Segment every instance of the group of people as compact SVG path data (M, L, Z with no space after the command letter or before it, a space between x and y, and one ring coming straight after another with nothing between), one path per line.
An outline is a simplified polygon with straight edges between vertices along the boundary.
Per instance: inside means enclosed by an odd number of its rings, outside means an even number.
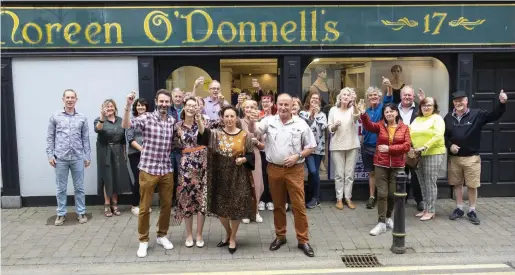
M507 95L501 91L499 96L500 104L492 111L469 109L467 95L460 91L452 94L455 109L443 118L439 115L437 100L418 91L419 104L415 102L413 87L383 78L382 89L371 87L366 91L366 100L358 100L353 88L344 87L337 96L335 104L326 115L321 109L322 99L318 92L310 92L304 102L287 94L279 94L275 103L273 96L264 95L259 103L241 93L234 107L222 97L219 81L209 83L210 96L203 98L195 96L195 88L203 84L203 78L195 81L193 92L185 94L181 89L156 91L154 112L149 110L149 102L133 93L128 94L121 118L114 100L107 100L102 104L100 116L93 122L97 137L98 194L104 196L104 216L109 217L122 214L118 208L118 194L133 192L132 211L138 218L139 247L137 257L145 257L148 249L151 205L154 191L158 185L160 204L157 243L167 249L174 249L167 236L175 196L174 218L185 221L187 234L185 247L205 247L202 232L206 216L218 217L227 234L217 245L235 254L237 247L236 237L240 222L263 221L258 211L273 210L276 237L269 249L275 251L286 243L286 213L289 201L292 207L299 249L311 258L315 254L309 243L306 208L314 208L320 204L320 165L327 150L331 151L335 172L336 209L344 210L344 203L352 210L357 206L351 201L357 152L360 147L365 168L369 173L370 197L366 208L378 208L378 223L369 233L376 236L393 227L392 215L396 176L403 169L409 177L421 220L426 221L435 218L436 182L444 157L448 153L448 180L456 192L457 206L449 218L454 220L464 216L461 190L464 182L468 187L470 205L467 217L475 224L479 224L475 209L480 170L479 145L482 125L500 118L506 108ZM64 109L52 115L48 125L47 152L49 164L55 167L58 205L55 225L63 225L66 214L66 186L70 169L74 180L75 200L79 223L85 223L84 168L91 164L88 121L84 115L76 112L77 93L69 88L63 94ZM304 166L308 166L308 183L307 196L304 189ZM359 119L364 128L361 141L355 125ZM406 166L407 157L418 159L416 165ZM197 232L193 239L193 218L197 215Z

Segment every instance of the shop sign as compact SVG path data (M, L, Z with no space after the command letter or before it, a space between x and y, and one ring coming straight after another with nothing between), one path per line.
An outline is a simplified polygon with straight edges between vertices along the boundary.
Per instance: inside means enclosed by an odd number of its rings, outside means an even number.
M247 6L203 7L145 6L105 7L1 7L1 49L140 48L212 47L313 46L424 46L447 45L515 45L515 4L482 5L463 4L459 5L397 5L307 6Z

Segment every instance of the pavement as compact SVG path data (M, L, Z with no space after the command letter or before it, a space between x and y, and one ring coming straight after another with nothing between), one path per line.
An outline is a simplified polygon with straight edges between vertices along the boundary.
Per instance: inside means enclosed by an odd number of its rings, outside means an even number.
M238 233L238 251L232 255L224 248L217 248L216 244L223 238L221 223L216 219L207 217L204 230L205 248L188 248L184 246L185 236L185 225L171 225L168 236L176 247L172 250L166 251L155 242L156 226L151 228L148 257L141 259L136 256L138 246L137 217L130 213L130 208L121 206L122 216L108 218L104 217L102 206L88 207L89 222L85 224L78 224L71 217L72 207L68 208L69 217L64 226L54 227L55 207L44 207L1 210L1 248L2 274L70 274L72 270L75 275L84 274L172 274L190 272L199 272L203 274L346 274L351 271L339 272L343 270L352 270L356 273L415 274L440 274L447 272L469 274L515 274L515 269L511 268L515 260L515 220L512 216L515 211L515 198L480 198L476 209L482 225L473 225L465 218L452 222L447 218L455 206L454 200L437 200L437 215L435 220L423 222L414 217L416 210L412 201L406 207L406 241L407 253L403 255L392 254L389 249L392 243L391 231L375 237L368 234L377 221L377 211L365 209L365 202L358 202L355 210L337 210L331 202L323 202L320 207L308 211L311 245L315 248L316 258L308 258L298 249L293 226L293 215L288 211L288 244L277 251L271 252L268 248L274 238L273 215L271 211L262 211L263 223L241 224ZM348 255L369 255L377 257L381 270L350 268L342 262L342 257ZM156 207L151 215L151 224L156 225L158 211ZM442 265L449 267L443 270ZM402 271L394 268L407 269Z

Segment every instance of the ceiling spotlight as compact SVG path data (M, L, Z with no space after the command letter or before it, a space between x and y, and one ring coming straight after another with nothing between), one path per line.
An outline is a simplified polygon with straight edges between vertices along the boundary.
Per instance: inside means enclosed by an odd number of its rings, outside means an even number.
M318 58L316 58L312 61L315 62L319 62L321 60Z
M249 73L249 77L250 76L253 74Z

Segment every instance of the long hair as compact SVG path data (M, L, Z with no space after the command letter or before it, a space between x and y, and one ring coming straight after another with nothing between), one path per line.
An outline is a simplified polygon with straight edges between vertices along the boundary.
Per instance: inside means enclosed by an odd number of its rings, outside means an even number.
M145 106L147 113L149 110L149 104L146 99L142 98L139 98L135 100L132 107L132 113L134 117L137 117L139 115L137 111L137 105L140 104L144 106Z
M344 92L348 92L350 95L353 91L354 93L354 89L349 87L344 87L346 88L343 88L337 96L336 101L336 102L335 106L339 108L341 107L341 97Z
M383 105L382 114L381 118L386 124L387 122L384 114L386 109L386 108L390 108L390 109L395 111L397 112L397 116L395 118L396 123L399 123L400 118L398 106L396 104L392 103L388 103Z

